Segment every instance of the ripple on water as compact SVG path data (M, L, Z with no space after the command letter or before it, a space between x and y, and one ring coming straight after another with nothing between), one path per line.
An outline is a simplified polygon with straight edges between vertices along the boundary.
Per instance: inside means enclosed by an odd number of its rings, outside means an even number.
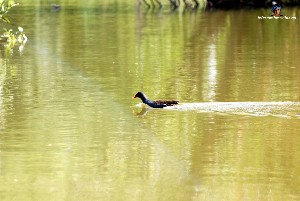
M174 106L163 108L169 110L187 111L210 112L226 113L246 115L263 116L273 116L285 118L300 117L300 102L205 102L201 103L184 103ZM138 104L137 107L141 107L142 104Z

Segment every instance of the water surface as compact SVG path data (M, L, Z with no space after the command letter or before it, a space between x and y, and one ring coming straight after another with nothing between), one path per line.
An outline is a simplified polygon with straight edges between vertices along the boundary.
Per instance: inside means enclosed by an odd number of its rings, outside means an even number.
M29 40L22 52L16 47L10 55L1 48L0 89L0 191L1 200L252 200L300 200L300 170L300 138L299 134L300 72L298 58L300 47L298 20L259 20L256 16L269 15L269 10L257 10L197 12L179 10L171 13L167 7L160 11L156 10L137 9L133 6L91 4L83 5L63 4L62 10L54 13L48 5L27 3L11 17L24 28ZM143 91L151 98L177 98L184 104L176 108L147 110L141 113L142 108L135 106L141 101L130 99L138 91ZM285 9L285 14L296 16L300 13L294 9Z

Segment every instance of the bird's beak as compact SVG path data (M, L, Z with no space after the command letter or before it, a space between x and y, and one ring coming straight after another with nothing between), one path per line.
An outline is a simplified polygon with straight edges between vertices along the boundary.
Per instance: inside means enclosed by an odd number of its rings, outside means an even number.
M135 99L136 97L137 96L133 96L132 99Z

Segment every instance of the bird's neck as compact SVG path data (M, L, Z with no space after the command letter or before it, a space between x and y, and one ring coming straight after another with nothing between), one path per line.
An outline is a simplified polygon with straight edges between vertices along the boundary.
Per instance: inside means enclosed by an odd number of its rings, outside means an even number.
M153 102L151 101L147 98L148 97L144 95L144 96L141 97L141 99L143 103L146 103Z

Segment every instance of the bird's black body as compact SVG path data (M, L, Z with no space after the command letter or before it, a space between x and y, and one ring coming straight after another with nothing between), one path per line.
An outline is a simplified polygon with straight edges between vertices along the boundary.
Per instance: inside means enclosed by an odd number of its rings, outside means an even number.
M52 7L54 12L60 10L61 10L61 6L56 4L51 4Z
M132 98L137 98L137 97L141 99L143 103L144 103L153 108L163 108L167 106L172 106L178 104L179 101L177 100L159 100L153 101L147 98L147 97L143 92L139 92Z

